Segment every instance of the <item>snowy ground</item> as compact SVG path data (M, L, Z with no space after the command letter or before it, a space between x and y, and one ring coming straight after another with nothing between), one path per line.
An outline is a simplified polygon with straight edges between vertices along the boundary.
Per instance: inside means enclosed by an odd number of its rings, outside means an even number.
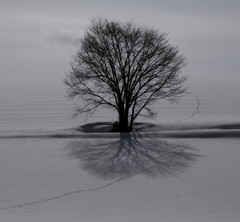
M196 222L224 222L229 221L238 222L240 217L240 173L239 124L213 126L209 125L179 125L174 127L170 125L159 126L151 124L138 124L138 131L130 134L109 133L103 132L109 129L107 123L96 123L77 128L56 131L20 131L2 132L0 140L0 221L12 222L16 221L25 222L55 222L100 221L107 222L134 221L143 222L147 221Z
M239 222L240 214L240 148L240 116L239 83L217 82L215 89L206 82L196 84L188 95L178 104L169 106L164 103L157 104L155 109L159 114L156 120L146 123L138 123L135 132L129 134L109 133L111 126L108 121L116 121L116 116L109 111L102 110L89 120L82 118L75 120L70 118L72 104L65 101L63 87L52 88L53 84L24 85L20 87L0 87L0 222L9 222L131 222Z

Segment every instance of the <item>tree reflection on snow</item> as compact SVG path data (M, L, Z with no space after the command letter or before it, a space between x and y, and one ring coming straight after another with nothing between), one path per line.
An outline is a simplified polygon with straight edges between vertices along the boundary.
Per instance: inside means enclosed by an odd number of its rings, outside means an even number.
M79 159L81 167L96 176L106 179L111 179L132 174L139 171L146 176L173 176L184 171L184 170L192 165L201 155L197 154L195 149L191 146L179 143L172 143L155 138L143 137L137 133L120 133L119 138L111 139L98 139L74 141L68 144L65 148L68 152L69 157L73 157Z

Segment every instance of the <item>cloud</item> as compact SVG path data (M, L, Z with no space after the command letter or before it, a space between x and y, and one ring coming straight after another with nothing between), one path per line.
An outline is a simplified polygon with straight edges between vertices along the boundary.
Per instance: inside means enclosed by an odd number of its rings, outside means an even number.
M82 30L81 29L71 28L55 28L57 29L52 29L49 34L48 40L51 42L59 44L70 45L68 44L75 46L79 46L80 42L80 39L83 34Z

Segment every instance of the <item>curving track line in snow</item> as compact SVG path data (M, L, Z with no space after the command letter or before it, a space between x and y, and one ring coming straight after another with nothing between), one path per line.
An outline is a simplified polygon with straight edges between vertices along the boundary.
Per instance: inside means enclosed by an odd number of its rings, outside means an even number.
M194 95L195 99L196 97L197 104L195 110L191 115L191 116L184 118L183 120L191 119L192 118L196 115L200 113L200 109L199 111L200 105L200 101L197 95Z
M118 179L104 185L93 188L86 189L82 189L69 192L65 193L55 196L40 200L24 203L14 205L10 205L5 207L0 208L0 211L10 209L19 208L27 206L30 206L47 202L63 198L67 196L73 195L76 194L83 192L88 192L100 190L106 188L119 182L125 180L138 174L145 171L155 167L156 166L152 166L146 169L141 170L129 175Z

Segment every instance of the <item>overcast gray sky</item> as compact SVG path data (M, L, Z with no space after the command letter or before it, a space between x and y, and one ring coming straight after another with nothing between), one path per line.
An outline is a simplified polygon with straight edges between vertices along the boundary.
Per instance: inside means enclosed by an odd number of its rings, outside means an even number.
M131 20L139 24L148 25L157 28L163 32L168 33L171 43L179 46L180 52L187 57L188 64L183 72L192 79L201 78L209 79L222 78L229 78L240 82L239 63L240 65L240 0L170 0L166 1L160 0L134 0L136 1L124 0L119 1L111 0L51 0L0 0L0 59L1 63L0 68L0 76L1 84L5 85L12 82L39 81L49 81L53 80L60 81L64 78L65 74L69 69L70 60L78 48L78 40L83 34L84 30L89 24L89 19L96 17L101 17L123 21Z

